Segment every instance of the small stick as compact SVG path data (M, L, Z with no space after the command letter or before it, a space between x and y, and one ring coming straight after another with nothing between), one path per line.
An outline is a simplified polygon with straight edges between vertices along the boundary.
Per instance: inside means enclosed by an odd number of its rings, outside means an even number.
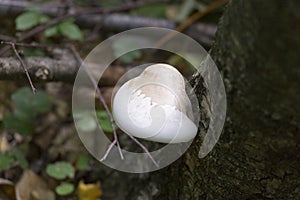
M147 5L146 3L138 2L134 3L126 3L123 5L119 7L115 8L104 8L98 7L94 8L90 8L78 10L74 12L68 13L64 15L60 16L49 21L44 24L41 25L20 36L21 37L17 40L20 41L21 41L29 38L46 29L66 19L72 17L76 17L85 14L104 13L106 14L114 12L120 12L130 10L136 8L138 8L142 6ZM159 1L157 2L151 2L152 4L157 3L159 3Z
M160 166L158 164L151 155L147 148L134 137L133 136L128 134L128 135L133 141L139 145L150 158L157 168L158 167Z
M121 158L123 161L124 157L118 140L118 138L115 127L115 123L111 113L103 97L100 89L98 86L98 84L91 74L89 70L86 68L84 64L83 63L83 67L89 78L92 82L96 90L98 97L107 113L108 114L113 131L114 139L106 153L107 154L108 154L115 143L117 144L117 147ZM79 63L82 64L82 60L78 52L73 45L71 45L69 46L74 55ZM107 155L106 156L107 158Z
M104 161L107 157L111 150L114 145L116 144L117 140L114 139L114 140L109 146L106 151L104 155L100 160L100 161Z
M90 73L90 71L84 66L86 65L81 65L83 66L85 71L89 77L93 84L96 89L97 94L109 117L111 125L113 130L114 138L113 142L110 144L106 151L104 155L100 160L101 161L105 160L110 152L112 148L116 143L122 160L124 159L120 146L117 135L115 127L115 122L111 113L103 97L100 89L96 81ZM143 150L150 158L155 165L156 167L160 167L151 155L147 148L134 137L128 134L128 135L134 142L140 146ZM78 52L73 45L69 45L70 48L79 63L82 63L82 60Z
M19 42L28 39L50 27L55 25L69 18L73 17L77 17L84 14L88 14L101 13L106 14L115 12L119 12L126 11L144 6L145 5L149 5L157 3L161 3L161 1L155 1L153 2L149 2L145 3L141 2L127 3L124 4L119 7L113 8L103 8L99 7L93 8L89 8L78 10L73 11L75 12L70 12L52 19L44 24L42 24L34 28L28 32L23 34L19 38L14 40L13 42ZM0 50L0 55L2 55L7 52L8 49L5 47L1 49Z
M65 46L63 45L46 45L35 43L24 43L14 42L14 45L17 46L23 47L36 48L48 49L59 48L65 48ZM4 44L11 45L12 42L10 41L1 41L1 44Z
M230 0L215 0L215 1L208 5L204 10L196 12L195 14L191 15L188 19L183 22L178 26L177 26L175 30L179 32L181 32L183 31L197 20L198 20L203 17L209 13L222 6ZM155 47L158 48L173 38L177 33L176 32L172 32L163 37L156 43Z
M18 52L14 43L12 42L6 42L6 44L9 44L13 50L18 59L19 60L22 67L26 75L30 85L33 93L35 94L36 93L36 89L35 86L34 86L28 71L26 66ZM2 41L1 43L3 43Z

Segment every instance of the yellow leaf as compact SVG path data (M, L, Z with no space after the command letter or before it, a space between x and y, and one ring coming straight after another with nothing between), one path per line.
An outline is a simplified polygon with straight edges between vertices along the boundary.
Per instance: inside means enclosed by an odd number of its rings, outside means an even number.
M102 192L100 188L100 183L92 184L86 184L82 181L80 181L78 187L78 199L81 200L95 200L101 196L102 194Z
M5 134L1 135L0 136L0 152L5 152L9 150L10 148L10 144L8 142L6 136L5 138Z

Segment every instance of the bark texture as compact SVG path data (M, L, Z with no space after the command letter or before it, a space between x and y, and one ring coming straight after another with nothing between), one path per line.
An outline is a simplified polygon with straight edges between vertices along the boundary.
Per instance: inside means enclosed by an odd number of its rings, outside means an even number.
M40 57L36 56L30 57L25 57L24 60L28 71L32 79L37 82L44 82L61 81L67 83L71 83L75 80L77 72L79 68L79 64L74 57L69 51L60 49L54 49L49 53L49 57ZM27 81L27 78L19 60L14 57L0 57L0 80L10 80ZM99 82L100 86L114 86L122 75L124 75L127 69L126 68L116 65L105 70L103 65L103 73ZM95 70L91 67L89 68L96 79L98 78L99 68L101 66L95 66Z
M27 69L33 80L42 81L59 81L72 82L79 68L78 64L71 54L67 51L56 49L50 53L52 53L51 57L28 57L23 59L26 65ZM4 57L0 59L0 80L26 80L26 76L20 62L17 58L11 57Z
M160 192L156 199L300 199L300 136L299 132L300 122L300 95L299 91L300 85L300 30L299 26L300 18L300 2L296 0L284 1L276 0L234 0L229 3L219 26L215 43L211 51L212 55L223 75L227 93L227 118L224 130L218 143L210 154L203 159L198 159L198 153L201 143L200 139L196 140L184 157L165 170L155 173L152 179L161 181L158 189Z

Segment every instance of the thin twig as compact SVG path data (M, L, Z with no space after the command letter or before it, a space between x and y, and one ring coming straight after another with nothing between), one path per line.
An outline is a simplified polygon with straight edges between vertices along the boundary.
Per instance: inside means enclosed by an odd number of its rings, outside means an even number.
M172 29L176 29L176 23L170 20L159 18L151 18L139 16L134 16L127 13L118 13L114 12L116 13L104 14L106 13L84 14L76 17L76 23L82 27L94 29L97 24L102 26L102 29L106 31L117 31L119 32L134 28L141 27L150 27L148 26L167 28ZM38 8L44 14L54 18L70 12L75 12L84 9L86 10L90 9L85 7L83 8L77 8L69 7L65 4L59 3L38 3L30 1L20 1L0 0L0 13L9 16L14 16L22 12L28 7L34 7ZM212 43L212 39L215 34L216 30L216 25L198 22L191 25L184 32L199 42L207 47L210 47ZM157 3L168 3L168 1L162 0L158 0ZM148 1L138 1L140 2L151 3ZM12 41L14 40L1 39L8 41Z
M61 45L57 44L53 45L52 44L50 45L46 45L35 43L26 43L14 42L14 45L17 46L23 47L36 48L48 49L59 48L66 48L65 45ZM4 44L11 45L12 42L8 41L0 41L1 44Z
M110 152L112 148L116 143L118 141L114 140L109 146L106 151L104 155L100 160L100 161L104 161L106 159Z
M100 160L101 161L105 160L110 152L112 148L116 143L122 160L124 159L120 146L117 135L115 127L115 122L113 117L103 97L100 89L98 86L98 84L91 74L90 72L84 64L82 64L83 62L78 52L73 45L71 45L69 46L72 52L75 56L77 61L82 65L89 78L92 82L95 88L98 95L98 97L105 109L109 117L111 125L113 130L114 138L113 142L110 144L106 151L104 155ZM151 155L147 148L134 137L128 134L129 137L137 144L138 144L149 157L155 165L155 166L159 167L157 163Z
M7 44L9 44L13 50L16 56L20 62L21 65L26 75L30 85L33 93L35 94L36 92L36 90L35 86L34 86L28 71L26 66L16 48L15 44L12 42L7 42Z
M143 149L143 150L150 158L157 168L158 167L160 166L158 164L151 155L147 148L134 137L133 136L128 134L129 137Z
M76 59L79 63L81 65L82 63L82 66L87 74L89 78L92 82L96 90L98 97L107 113L110 120L110 122L112 126L114 138L114 140L109 149L108 149L106 154L108 154L114 144L117 144L117 146L120 156L122 160L124 159L121 148L119 143L118 138L116 131L115 124L113 117L106 103L99 87L98 88L98 84L94 78L91 74L87 67L83 64L82 60L78 52L73 45L69 45L70 49L74 55Z
M20 42L24 40L28 39L50 27L55 25L69 18L74 17L75 17L86 14L91 14L102 13L106 14L114 12L118 12L127 11L133 9L138 8L142 6L157 3L160 1L156 2L155 1L153 2L146 2L148 3L139 2L131 3L133 2L128 3L116 8L102 8L98 7L94 8L90 8L80 9L57 17L49 21L34 28L28 32L21 35L17 40L11 41L14 42ZM8 48L4 47L5 48L0 49L0 55L2 55L7 52Z
M46 29L52 26L57 24L66 19L72 17L74 17L86 14L105 13L118 12L125 11L143 6L145 4L139 3L130 3L126 4L116 8L91 8L78 10L72 13L68 13L64 15L58 17L51 20L46 23L39 26L33 29L27 33L23 34L18 40L18 41L22 41L29 38Z
M18 38L18 41L22 41L31 37L42 31L43 31L48 28L52 26L57 24L62 21L75 15L71 13L67 14L66 14L53 19L47 22L46 23L39 26L38 26L30 31L26 33L25 33Z
M222 6L230 0L216 0L210 4L206 6L204 10L201 10L192 15L178 26L177 26L175 30L179 32L181 32L191 25L196 21L213 11ZM174 37L177 33L176 32L172 32L163 37L157 42L155 46L158 48L160 47Z

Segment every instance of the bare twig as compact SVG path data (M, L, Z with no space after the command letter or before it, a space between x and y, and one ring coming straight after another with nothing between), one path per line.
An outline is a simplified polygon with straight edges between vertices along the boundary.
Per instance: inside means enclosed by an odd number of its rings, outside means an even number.
M196 21L208 14L222 6L230 0L215 0L215 1L205 7L205 9L197 12L191 16L185 21L176 28L176 30L180 32L182 31L192 24Z
M26 75L30 85L33 93L35 94L36 93L36 89L34 85L33 84L33 83L29 74L26 66L23 60L18 52L14 43L12 42L5 42L5 43L10 45L19 61Z
M22 41L32 37L33 36L42 31L43 31L48 28L52 26L57 24L62 21L75 15L73 14L67 14L60 16L49 21L44 24L43 24L39 26L38 26L30 31L26 33L25 33L18 38L18 41Z
M143 6L146 4L144 3L138 2L134 3L130 2L132 3L127 3L119 7L115 8L89 8L82 9L69 13L66 14L53 19L48 22L37 27L33 29L27 33L23 34L18 40L18 41L22 41L29 38L46 29L54 25L55 25L64 20L71 17L74 17L86 14L104 13L106 14L114 12L118 12L125 11Z
M121 159L124 159L121 148L119 143L118 138L115 127L115 122L113 117L106 103L99 87L98 88L98 84L94 78L91 74L87 67L86 68L84 64L82 66L87 74L89 78L92 82L96 90L98 97L102 104L109 117L111 125L113 130L114 138L113 142L110 144L106 151L104 155L101 159L100 161L102 161L106 159L112 148L116 143ZM155 165L155 166L159 167L157 163L151 155L147 148L134 137L128 134L128 135L134 142L140 146L143 150L150 158ZM73 53L79 63L82 64L83 62L78 52L73 45L69 45L70 49Z
M21 35L17 40L11 41L13 42L17 42L23 41L32 37L40 32L65 20L72 17L76 17L81 15L88 14L102 13L106 14L114 12L118 12L130 10L136 8L138 8L142 6L155 3L156 2L141 3L143 2L130 2L116 8L102 8L98 7L94 8L89 8L79 9L75 11L59 16L41 25L34 28L28 32ZM0 49L0 55L2 55L7 52L8 48L4 47L5 48Z
M104 30L109 31L123 31L134 28L143 27L160 27L172 29L176 29L176 24L170 20L149 18L137 16L132 16L127 14L121 13L117 13L116 14L117 10L108 12L103 11L103 14L99 8L97 13L88 13L96 10L96 8L90 9L87 8L83 9L74 9L73 12L86 12L86 14L83 13L74 17L76 18L76 23L83 27L92 28L100 24ZM14 16L24 11L26 7L34 6L39 8L43 13L48 15L52 17L61 16L62 13L66 12L67 9L65 5L60 3L40 3L24 1L2 0L0 3L0 14L6 14L4 15ZM217 29L215 25L202 23L195 23L188 27L184 32L186 34L192 37L199 42L207 47L211 46L212 40ZM16 42L18 40L13 40L1 39L3 40ZM154 1L152 2L161 3L165 1ZM0 50L0 55L3 55L3 50ZM26 36L29 32L21 36L22 37ZM7 48L3 49L7 52ZM141 6L140 4L135 6ZM21 41L19 37L19 42ZM125 8L128 9L128 6Z
M58 44L52 45L46 45L35 43L27 43L13 42L15 46L27 47L34 48L50 49L57 48L65 48L65 45L56 45ZM5 40L0 42L3 44L7 44L10 45L12 42L9 40Z
M213 11L222 6L230 0L215 0L215 1L208 5L206 7L204 10L199 11L192 15L186 20L178 26L177 26L175 30L179 32L181 32L187 28L196 21ZM171 32L171 33L160 39L155 46L158 47L160 47L174 37L177 33L175 32Z
M111 143L110 144L107 149L104 155L100 160L100 161L104 161L106 159L110 152L113 146L116 144L117 140L113 139L115 140Z
M159 168L159 166L152 156L151 155L147 148L134 137L133 136L128 134L129 137L143 149L143 150L150 158L157 168L158 166Z
M97 95L103 106L105 110L106 111L111 123L114 137L114 141L111 144L108 152L109 152L114 144L117 144L117 146L120 156L122 160L124 159L121 148L119 143L118 138L116 131L115 124L113 117L102 95L100 88L99 89L98 84L86 66L83 64L82 68L83 67L89 78L92 82L96 90ZM73 45L70 45L70 49L73 53L75 57L80 65L83 63L81 58L78 52Z

